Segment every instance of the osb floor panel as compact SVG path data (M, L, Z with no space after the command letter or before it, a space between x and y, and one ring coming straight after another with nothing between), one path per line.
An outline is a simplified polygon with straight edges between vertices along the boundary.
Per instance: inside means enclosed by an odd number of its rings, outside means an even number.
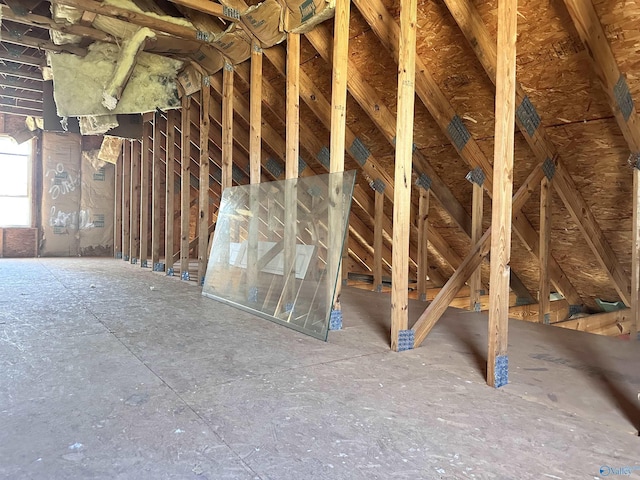
M485 385L486 315L449 310L420 349L398 354L388 351L389 296L347 288L343 292L344 330L331 333L327 344L202 297L197 286L119 261L107 259L0 260L0 478L269 479L598 478L612 472L604 468L639 467L630 478L640 478L640 402L640 351L636 343L519 322L510 323L510 384L496 391ZM414 320L425 305L415 301L409 311Z

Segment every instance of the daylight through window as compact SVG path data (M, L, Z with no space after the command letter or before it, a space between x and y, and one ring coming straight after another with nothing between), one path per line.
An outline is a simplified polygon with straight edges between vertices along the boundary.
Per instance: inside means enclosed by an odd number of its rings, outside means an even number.
M17 226L31 226L31 155L32 149L31 140L18 145L10 137L0 137L0 227Z

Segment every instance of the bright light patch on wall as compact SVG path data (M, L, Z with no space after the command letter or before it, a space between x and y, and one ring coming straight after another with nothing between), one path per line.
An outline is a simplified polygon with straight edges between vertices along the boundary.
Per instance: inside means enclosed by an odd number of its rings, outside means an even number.
M32 148L31 140L18 145L10 137L0 137L0 227L17 226L31 226L31 202L30 195L31 161L30 157Z

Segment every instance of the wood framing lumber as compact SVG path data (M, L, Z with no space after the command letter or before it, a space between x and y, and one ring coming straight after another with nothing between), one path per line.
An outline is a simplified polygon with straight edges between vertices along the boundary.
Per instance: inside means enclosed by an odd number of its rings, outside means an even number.
M638 119L636 108L624 75L619 68L604 30L591 1L576 2L575 0L565 0L565 4L581 39L585 45L592 62L595 72L609 101L610 106L631 153L633 158L640 158L640 123ZM631 326L631 337L637 340L640 327L640 228L638 190L640 164L637 160L633 175L633 189L632 262L630 304L632 317Z
M624 272L617 259L616 255L605 237L590 208L578 190L570 174L562 163L558 163L552 184L555 190L563 201L572 218L583 234L584 239L590 246L595 256L613 281L614 286L625 304L630 304L630 279Z
M17 78L8 78L0 77L0 87L8 87L22 90L32 92L37 92L42 96L43 89L42 82L27 81Z
M190 188L191 165L190 156L190 144L191 124L190 120L191 100L189 96L183 96L182 100L181 121L180 125L181 137L181 217L180 250L180 272L183 277L189 268L190 212L191 193Z
M552 193L549 179L545 177L541 182L540 199L540 226L539 269L539 319L539 323L547 324L551 321L549 317L550 311L549 259L551 252L551 226L552 216L551 212L552 200Z
M210 212L209 211L209 178L210 174L208 149L210 123L209 112L209 108L211 101L211 95L209 81L203 81L200 92L200 107L199 144L200 156L199 165L200 169L199 174L200 178L199 191L198 237L199 235L198 250L198 285L203 284L204 279L207 267L208 255L208 232Z
M114 224L113 233L114 234L113 243L114 256L117 257L122 255L123 236L122 233L123 201L123 171L122 167L123 163L122 152L120 152L120 156L117 163L114 167L115 171L114 194L114 216L113 220Z
M219 3L208 0L168 0L175 4L190 8L197 11L232 22L240 22L240 11L230 7L224 6Z
M423 341L436 323L472 273L489 253L491 241L491 227L489 227L476 245L472 248L470 252L424 312L420 316L412 328L414 332L414 348L418 347ZM513 207L511 212L516 212L516 206L522 206L534 191L528 187L536 177L538 183L541 179L541 169L536 166L512 198Z
M554 144L549 138L541 121L535 129L527 128L516 115L516 122L525 139L540 162L548 159L556 165L553 187L561 197L572 217L580 220L576 223L598 261L609 275L622 300L629 304L630 281L625 275L612 249L607 241L590 208L578 190L569 173L564 167ZM446 4L491 80L495 83L497 59L495 44L476 8L467 0L445 0ZM525 101L528 108L535 109L522 86L516 82L516 103L521 106ZM557 181L559 176L564 176L563 181Z
M161 198L164 188L162 184L161 167L161 161L160 157L161 153L162 129L160 114L157 110L154 114L152 147L153 151L152 156L152 220L151 251L151 266L155 272L156 267L159 263L162 233Z
M477 296L476 301L477 305L474 306L475 310L479 312L488 311L490 307L490 296L487 294ZM449 307L462 309L467 310L469 309L470 297L464 297L462 298L456 297L450 303ZM510 307L516 305L518 298L516 294L512 292L510 292L508 300Z
M348 63L349 30L350 12L350 0L337 0L335 5L334 24L334 49L333 53L330 142L330 173L338 173L344 170L346 119L346 110ZM348 238L344 238L337 234L341 227L343 202L342 187L342 177L331 176L329 190L330 203L329 216L329 251L334 252L341 249L344 253L346 247L343 243L348 242ZM329 278L335 285L333 304L333 311L341 311L340 300L342 282L333 279L341 277L340 260L336 255L329 255Z
M79 9L114 18L143 27L149 28L157 32L163 32L176 37L206 43L206 40L201 40L196 29L194 27L166 21L156 17L95 1L91 0L59 0L57 3L74 7Z
M131 146L129 141L125 140L123 143L122 163L120 167L123 171L122 176L123 180L122 189L123 187L122 198L122 256L123 260L128 261L130 254L130 235L131 211L130 207L131 203Z
M496 77L494 156L494 178L492 202L492 226L490 276L489 336L487 370L487 382L490 386L498 388L508 383L508 367L507 361L510 259L511 253L512 209L514 142L515 127L513 120L515 116L516 49L517 27L517 0L498 0L498 59Z
M2 98L18 100L24 100L39 103L42 109L42 93L38 92L26 91L20 90L13 88L8 87L0 89L0 97Z
M540 304L531 304L529 305L510 306L509 311L509 318L532 322L539 323L540 312L542 311ZM546 313L548 314L549 324L552 324L566 320L569 317L570 305L565 299L549 301L549 305L546 309Z
M482 235L483 219L483 186L474 182L472 188L472 227L471 244L475 245ZM477 310L482 292L481 273L481 269L479 268L474 271L469 280L470 292L470 302L469 306L470 310Z
M395 134L396 122L395 118L373 87L368 84L354 63L350 61L348 85L352 95L391 144L395 146ZM470 237L471 233L471 218L463 207L424 156L419 149L414 149L413 154L414 166L418 173L426 173L432 181L431 190L434 196L461 229ZM388 49L395 53L396 61L399 29L382 4L373 1L367 3L363 10L365 18L379 35L387 35L382 41ZM305 35L324 59L328 62L331 42L330 35L325 27L319 26ZM432 95L428 89L438 89L434 81L428 82L422 81L426 70L420 59L416 58L417 69L416 76L416 86L425 98L436 98L443 102L447 102L443 94L438 90ZM461 155L471 167L479 166L484 169L491 164L471 137ZM433 117L449 138L448 128L455 112L448 102L444 113ZM534 301L527 289L512 271L512 287L522 299ZM525 218L520 223L527 238L538 236ZM491 189L491 169L484 187ZM432 101L426 106L434 110L439 106ZM448 120L443 120L449 114ZM314 93L313 99L318 96ZM356 5L361 7L356 0Z
M629 308L615 311L585 316L575 319L565 321L554 324L554 326L591 333L605 335L620 335L630 333L631 317L631 312Z
M287 39L286 62L286 73L285 77L286 83L286 147L285 170L287 179L296 178L298 174L299 140L299 127L300 123L299 112L300 82L300 36L297 34L288 34Z
M262 86L263 54L259 42L253 40L252 47L250 65L250 110L248 122L250 129L250 137L249 150L250 158L250 180L251 184L260 183L261 152L262 138Z
M130 256L130 262L133 263L137 262L140 254L140 188L141 168L140 141L134 140L130 142L131 152L131 193L130 197L131 207L131 216L130 233L131 237Z
M300 66L300 38L299 34L287 33L286 69L286 145L285 174L287 181L285 186L284 241L284 270L289 277L285 284L285 290L282 294L284 299L285 309L289 310L295 298L295 274L297 217L297 182L299 162L299 130L300 120L299 116ZM336 273L329 264L327 278L330 282L331 275Z
M408 330L408 266L409 248L411 191L413 135L415 88L417 0L400 0L400 35L398 69L398 108L396 129L395 182L395 190L393 208L393 219L394 225L393 240L391 310L391 349L397 351L407 348L402 343L401 335Z
M414 348L417 348L424 340L435 324L439 319L472 273L489 253L491 240L491 228L489 228L470 252L424 312L420 316L412 328L414 331Z
M18 36L10 32L3 32L2 38L2 42L13 44L36 49L54 52L65 52L75 54L79 56L85 56L87 52L86 49L73 45L58 45L46 40L41 39L25 35Z
M21 116L41 117L44 112L32 109L28 109L6 105L0 105L0 114L8 114L12 115Z
M115 43L115 38L107 33L96 29L77 24L61 23L56 23L53 19L43 16L29 13L25 15L17 15L11 11L11 9L4 5L0 5L0 16L5 20L9 20L13 22L25 25L37 27L92 39L92 40L110 43ZM47 65L46 63L39 65L41 66Z
M631 317L630 334L632 339L640 340L640 328L640 169L634 168L633 176L632 199L633 210L632 229L632 236L633 240L632 247L632 270L631 274L632 278L631 301Z
M233 127L234 101L234 70L231 64L226 62L224 66L223 73L222 106L222 190L232 186L233 143L234 132Z
M147 266L149 254L150 211L149 206L151 180L150 176L152 164L152 131L153 127L151 121L144 121L143 128L141 160L140 208L140 267Z
M432 242L428 245L439 255L455 268L462 260L435 229L429 227L429 237ZM263 102L278 119L285 122L285 102L275 91L267 80L263 80ZM314 155L322 150L323 145L318 138L305 124L300 124L302 143L308 151ZM278 140L279 134L268 125L263 125L264 141L270 145L275 152L285 151L285 143L282 138ZM371 202L362 208L369 214L374 211L373 202L356 184L354 192L354 198L361 202ZM246 65L241 64L234 67L245 83L249 83L249 72ZM435 281L442 285L444 279L440 273L432 268L431 275ZM391 221L385 216L385 223L384 230L391 238L392 234ZM313 97L321 103L324 99L318 96L322 93L312 93L308 91L304 97L309 100ZM386 197L392 199L393 184L385 186L384 193ZM325 125L329 124L321 110L314 111L318 117ZM417 258L417 248L412 244L410 253L412 258ZM241 96L236 95L234 106L241 106L243 100ZM241 108L235 111L246 119L246 115ZM212 85L217 88L215 75L212 79ZM366 163L375 162L372 155ZM312 174L305 170L300 175ZM364 174L368 172L365 163ZM305 78L304 72L301 72L302 78ZM313 106L308 100L307 105Z
M43 81L42 73L39 71L28 70L15 68L11 66L3 65L0 68L0 74L8 76L13 77L29 80L33 80L39 82Z
M12 62L31 66L42 67L46 66L46 58L42 57L35 57L24 54L14 54L11 52L4 50L0 50L0 60L8 61Z
M6 98L0 94L0 106L3 106L38 112L38 113L43 111L43 106L41 102L37 102L28 100L15 99L11 98Z
M374 193L375 202L374 215L374 234L373 251L374 255L373 278L373 291L381 291L382 285L383 263L382 251L383 247L383 228L384 206L384 193L376 191Z
M172 269L174 264L173 259L175 251L175 215L176 211L175 204L175 193L177 149L175 140L176 132L176 127L179 120L179 113L175 110L169 110L167 113L167 125L165 141L165 231L165 270Z

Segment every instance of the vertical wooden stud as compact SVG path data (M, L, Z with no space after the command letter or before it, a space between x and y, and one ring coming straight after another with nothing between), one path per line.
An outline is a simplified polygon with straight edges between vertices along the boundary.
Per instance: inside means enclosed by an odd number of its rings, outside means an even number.
M348 67L349 26L350 20L350 0L337 0L334 18L334 33L332 67L331 129L330 144L330 173L344 172L346 120L346 110ZM329 236L330 240L329 252L343 251L341 257L330 255L331 262L328 266L329 279L331 283L329 291L336 290L332 302L332 309L330 327L338 330L342 325L342 315L340 301L341 288L340 277L340 267L346 267L341 261L346 249L346 231L344 237L339 235L340 225L343 215L342 177L333 176L330 182Z
M633 189L632 193L633 205L632 236L633 236L632 252L631 305L631 317L630 338L640 340L640 244L640 170L634 167L633 176Z
M250 196L250 207L252 215L249 225L248 240L249 244L247 256L248 265L247 272L247 299L251 302L257 302L259 293L257 263L258 259L259 231L260 224L258 220L260 211L259 196L259 184L261 180L262 117L262 73L263 53L260 45L255 39L252 43L251 56L250 85L250 136L249 140L250 174L251 191Z
M295 266L297 237L297 191L296 193L299 161L299 120L300 34L287 33L286 79L286 139L285 174L288 181L285 187L284 238L284 249L285 287L282 304L286 311L292 312L293 303L295 296L296 285L295 278Z
M161 151L161 141L162 137L160 112L156 111L154 115L153 124L153 141L152 146L153 150L152 161L152 225L151 248L152 256L151 261L151 265L154 271L159 268L161 243L162 235L161 198L164 188L162 184L163 180L161 174L161 161L160 157Z
M150 190L151 151L152 133L152 125L150 121L143 122L143 136L142 141L141 164L140 201L140 266L146 268L149 254L149 238L150 216L149 208Z
M508 383L508 362L507 351L509 292L512 207L515 112L515 78L517 22L517 0L498 0L497 74L496 79L494 174L492 205L492 221L490 279L489 334L487 381L489 385L498 388Z
M233 143L233 121L234 103L234 74L233 65L225 62L223 74L222 111L222 191L227 188L232 186Z
M252 44L251 61L250 86L250 140L249 148L250 162L250 183L255 184L260 183L261 175L261 151L262 143L261 139L262 135L261 129L262 125L262 74L263 52L258 42L254 40Z
M482 185L473 181L472 200L472 219L471 244L475 246L482 236L483 212L483 203L484 191ZM482 287L481 280L481 269L479 266L471 275L469 280L470 294L470 310L475 311L480 311L480 300Z
M550 287L549 260L551 253L550 248L551 226L552 217L551 213L552 197L551 185L549 179L545 177L541 182L540 201L540 230L539 253L539 269L540 273L539 280L539 323L548 324L550 311Z
M191 195L190 188L191 165L190 152L191 135L190 134L190 118L191 98L185 95L182 99L181 122L181 223L180 246L180 271L182 280L188 280L189 268L190 218L190 199Z
M203 284L207 266L208 255L209 223L209 182L210 166L208 148L210 122L209 115L209 108L211 99L211 95L208 76L203 78L206 78L201 88L200 117L200 129L199 133L200 145L200 171L199 194L199 207L198 230L199 239L198 244L198 280L199 284Z
M374 210L374 253L374 268L373 277L374 275L373 286L374 290L378 292L382 291L383 258L383 232L384 210L384 193L374 190L375 199Z
M123 180L122 189L123 187L122 198L122 259L129 262L130 252L130 239L131 211L130 207L131 203L131 142L126 139L123 143L122 163L121 166L123 172L122 176Z
M426 301L428 270L428 223L430 196L430 190L419 187L418 222L418 250L417 287L418 298L423 301Z
M141 143L138 139L131 142L131 156L132 160L131 165L131 223L130 227L131 237L131 249L130 257L132 263L137 263L140 256L140 206L141 202L140 198L141 176Z
M166 167L165 172L165 267L167 272L173 272L174 263L173 259L175 251L175 245L174 241L175 235L175 187L176 177L175 173L176 163L176 153L175 136L178 113L174 110L167 111L167 126L165 152L165 163Z
M398 99L396 131L395 174L394 186L392 274L391 311L391 349L398 351L413 348L413 332L408 330L408 274L411 190L415 85L417 0L400 0L400 32L398 70Z
M122 230L123 200L123 168L124 160L121 152L118 162L114 165L115 171L115 184L114 199L115 203L114 214L114 254L115 258L122 258L122 252L123 241Z

